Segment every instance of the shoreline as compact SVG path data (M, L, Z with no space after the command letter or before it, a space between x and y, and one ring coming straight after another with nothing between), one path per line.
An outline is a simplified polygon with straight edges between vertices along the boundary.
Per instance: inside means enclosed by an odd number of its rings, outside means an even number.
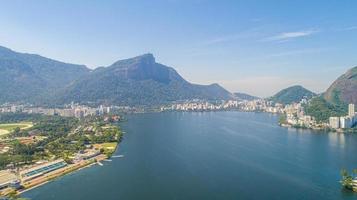
M278 123L279 126L285 128L292 128L298 130L305 130L318 131L330 133L350 134L352 134L357 133L354 129L355 128L343 129L333 129L329 128L313 127L295 126L290 124L284 123Z
M27 192L42 186L46 184L64 177L67 175L73 174L77 172L86 168L89 168L99 163L99 162L110 158L103 154L101 154L89 160L88 160L81 164L78 164L78 166L74 166L77 164L73 164L69 165L64 169L60 169L56 170L27 182L27 187L25 182L24 187L24 189L21 189L15 192L21 197L21 194L23 194ZM34 182L33 184L31 183Z
M115 142L107 142L94 144L91 148L100 149L101 151L100 153L98 149L98 154L94 155L93 157L81 159L73 162L69 162L61 168L45 173L31 179L21 179L21 187L16 189L14 188L8 191L2 191L1 195L5 196L15 192L17 196L20 197L25 193L32 190L42 186L46 184L66 176L66 175L73 174L79 171L93 166L96 164L103 166L101 162L106 160L110 158L115 154L118 149L119 144L121 141L121 134L117 134Z
M51 179L53 180L48 180L44 182L40 183L28 188L17 192L19 195L32 190L42 186L46 184L56 180L64 177L68 175L74 174L74 173L84 169L87 168L89 168L94 165L98 163L96 162L94 162L89 164L74 170L67 173L65 173L62 175L56 176L58 177Z

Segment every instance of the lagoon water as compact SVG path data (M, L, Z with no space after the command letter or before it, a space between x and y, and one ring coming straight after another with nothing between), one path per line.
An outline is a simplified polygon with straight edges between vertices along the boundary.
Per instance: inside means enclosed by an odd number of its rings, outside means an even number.
M95 166L84 169L27 192L23 196L38 200L97 200L101 199L110 200L127 200L150 199L160 200L215 199L336 199L357 199L357 195L342 190L338 182L340 178L339 172L341 168L357 168L357 135L346 135L334 133L313 132L309 130L299 130L283 128L277 125L278 117L265 113L217 112L205 113L159 113L128 115L128 121L121 124L122 129L127 133L116 154L124 154L125 158L113 158L111 162L104 162L104 166Z

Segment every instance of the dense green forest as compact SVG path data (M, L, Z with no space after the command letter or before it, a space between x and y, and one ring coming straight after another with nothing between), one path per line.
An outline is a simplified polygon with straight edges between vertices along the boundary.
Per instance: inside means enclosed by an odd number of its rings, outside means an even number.
M314 96L315 94L312 92L306 89L301 86L293 86L282 90L273 96L268 99L277 103L288 104L290 104L294 102L296 103L300 102L301 99L306 98L310 98Z
M305 113L307 115L313 116L319 122L328 122L329 117L334 116L343 116L347 114L347 105L343 103L335 104L330 103L320 96L311 99L308 104L304 105Z
M19 113L1 113L0 116L0 123L15 123L25 121L38 121L43 118L43 116L39 114L35 114Z

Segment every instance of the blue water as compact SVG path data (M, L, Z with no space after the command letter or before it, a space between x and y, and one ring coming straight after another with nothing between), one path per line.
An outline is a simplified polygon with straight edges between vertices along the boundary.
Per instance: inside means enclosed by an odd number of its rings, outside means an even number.
M107 200L168 199L182 200L191 199L287 199L357 199L357 195L342 190L338 182L340 178L339 172L341 168L357 168L357 135L346 135L334 133L313 132L308 130L287 129L277 126L278 116L263 113L219 112L208 113L162 113L127 115L128 121L121 124L122 129L127 133L116 154L125 154L125 158L113 158L111 162L105 162L103 166L94 166L66 176L28 192L23 196L38 200L76 200L80 199L93 200L103 199Z

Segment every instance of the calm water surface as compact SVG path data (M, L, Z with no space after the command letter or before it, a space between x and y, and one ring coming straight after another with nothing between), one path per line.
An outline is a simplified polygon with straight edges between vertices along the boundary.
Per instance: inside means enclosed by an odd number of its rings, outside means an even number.
M351 169L357 166L357 135L347 135L332 133L318 133L307 130L291 130L277 126L278 117L264 113L218 112L210 113L161 113L132 115L128 116L129 121L121 124L122 128L126 132L124 140L116 154L124 154L125 158L113 158L113 162L105 162L103 166L94 166L66 176L28 192L23 196L38 200L97 200L101 199L110 200L118 200L161 199L165 200L176 199L286 199L357 199L357 195L341 190L339 183L339 172L341 168Z

